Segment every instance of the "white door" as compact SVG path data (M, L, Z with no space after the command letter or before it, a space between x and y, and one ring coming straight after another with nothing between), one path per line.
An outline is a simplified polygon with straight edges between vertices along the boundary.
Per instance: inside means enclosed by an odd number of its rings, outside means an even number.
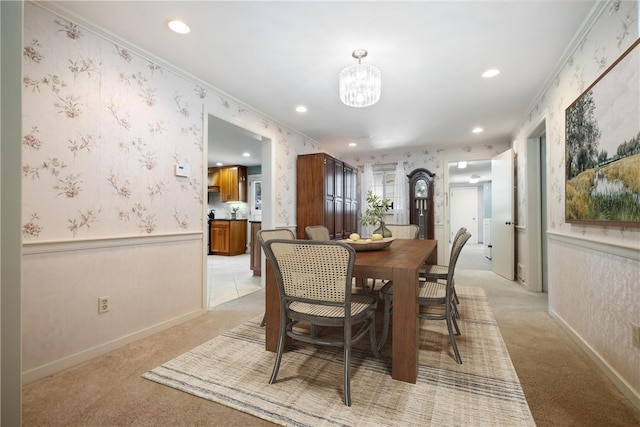
M514 234L515 229L514 218L514 152L510 148L492 159L492 260L493 272L510 280L514 280L515 264L515 257Z
M454 236L461 227L465 227L472 234L467 244L473 244L477 243L478 217L478 191L477 187L450 187L450 232L449 241L452 242Z

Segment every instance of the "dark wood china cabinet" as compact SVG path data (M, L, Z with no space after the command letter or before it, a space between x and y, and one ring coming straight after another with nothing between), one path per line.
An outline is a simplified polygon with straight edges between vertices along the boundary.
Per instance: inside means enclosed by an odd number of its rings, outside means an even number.
M297 238L302 239L306 238L305 227L312 225L323 225L328 227L331 239L342 239L357 231L358 202L357 189L357 169L324 153L314 153L316 154L299 155L297 159Z

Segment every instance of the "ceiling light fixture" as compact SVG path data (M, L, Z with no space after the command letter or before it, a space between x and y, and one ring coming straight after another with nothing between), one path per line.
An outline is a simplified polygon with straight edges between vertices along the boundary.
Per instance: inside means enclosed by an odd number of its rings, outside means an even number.
M381 74L379 69L374 66L361 63L362 58L366 57L368 53L365 49L357 49L353 51L352 56L358 60L358 64L348 66L341 71L339 75L339 95L341 100L345 105L353 107L367 107L373 105L380 99L381 91Z
M471 132L475 133L479 133L483 132L484 129L480 127L477 127L471 130L473 131Z
M463 169L467 167L467 161L459 161L457 165L457 166L459 169Z
M306 106L301 105L299 106L297 106L295 110L300 113L303 113L308 111Z
M473 174L469 179L468 183L473 184L478 183L480 179L480 176L475 174Z
M173 20L168 23L169 28L173 31L180 34L187 34L191 31L188 25L182 21L178 20Z
M250 153L249 152L245 152L241 155L244 157L250 157Z
M500 71L497 69L489 69L482 74L482 77L487 78L495 77L496 76L500 74Z
M348 144L348 146L353 147L357 146L357 143L353 142L352 142Z

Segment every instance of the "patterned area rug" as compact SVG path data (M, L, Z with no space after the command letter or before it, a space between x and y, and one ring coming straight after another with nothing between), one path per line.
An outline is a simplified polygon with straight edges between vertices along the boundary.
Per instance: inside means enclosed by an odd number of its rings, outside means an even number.
M445 322L421 320L418 383L410 384L392 380L390 372L390 341L386 345L381 359L373 358L366 339L361 340L353 351L352 376L352 407L346 407L342 400L342 351L317 347L296 342L292 350L284 354L276 384L268 384L275 355L264 350L264 329L259 326L260 316L146 373L143 377L282 425L291 426L426 426L536 426L484 292L481 288L459 287L461 336L456 337L463 361L462 365L456 364L448 339Z

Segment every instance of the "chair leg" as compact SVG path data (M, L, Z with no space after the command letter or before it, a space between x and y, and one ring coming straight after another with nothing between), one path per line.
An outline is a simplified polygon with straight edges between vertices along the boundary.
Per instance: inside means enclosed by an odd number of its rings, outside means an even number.
M381 356L379 352L378 345L376 341L375 319L375 313L373 313L372 317L370 320L371 324L370 325L370 343L372 351L372 352L376 358L380 358Z
M381 337L380 341L378 345L378 352L383 348L388 336L389 328L390 327L391 301L385 298L384 316L383 321L383 328Z
M265 313L260 324L260 327L264 327L266 324L266 313Z
M351 329L349 324L349 328L345 327L344 334L344 382L343 386L344 390L344 394L343 398L345 406L351 406L350 385L350 367L351 345Z
M461 335L461 333L457 323L456 316L452 313L451 319L456 332L455 335ZM453 309L452 310L453 312Z
M452 313L448 307L446 315L447 326L450 342L454 352L456 362L459 364L462 364L462 360L458 350L453 329L453 325L454 323L459 335L459 332L455 318Z
M276 357L274 364L274 366L271 377L268 384L273 384L276 380L281 362L285 344L286 338L286 334L285 319L281 319L279 338L278 343Z
M361 278L360 282L363 292L367 293L368 291L366 283L367 283L367 279L365 278Z

